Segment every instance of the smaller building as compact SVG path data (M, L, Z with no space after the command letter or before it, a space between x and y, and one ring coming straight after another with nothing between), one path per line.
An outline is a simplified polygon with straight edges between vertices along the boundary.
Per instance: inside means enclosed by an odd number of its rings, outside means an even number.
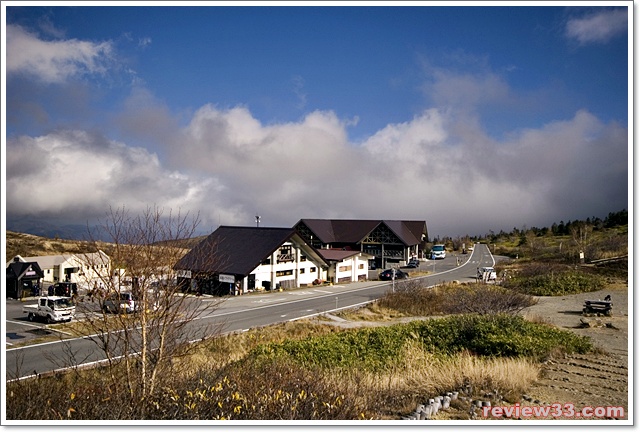
M81 285L88 285L97 280L104 280L110 277L111 273L111 258L104 252L100 250L98 252L83 254L74 254L39 256L23 257L19 255L14 257L13 262L37 262L43 273L43 284L54 284L58 282L72 282Z
M44 276L43 272L37 262L25 262L17 260L9 263L6 269L6 297L11 298L20 299L26 296L39 295L42 280Z
M322 249L318 251L327 263L329 263L328 275L328 279L337 283L347 283L368 280L368 275L369 261L375 257L358 251L335 249Z

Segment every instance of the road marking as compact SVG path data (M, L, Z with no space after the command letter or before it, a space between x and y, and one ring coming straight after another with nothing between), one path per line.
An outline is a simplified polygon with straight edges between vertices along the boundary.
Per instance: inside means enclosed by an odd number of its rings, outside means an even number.
M254 300L253 303L270 303L278 301L278 299L263 299L259 300Z
M318 289L314 290L315 292L326 293L332 293L331 291L317 290Z
M26 323L10 320L6 320L7 323L12 323L20 325L32 327L39 328L45 328L45 327L32 324L28 323Z
M311 295L312 293L308 291L300 291L296 292L290 292L287 294L299 296L306 295Z

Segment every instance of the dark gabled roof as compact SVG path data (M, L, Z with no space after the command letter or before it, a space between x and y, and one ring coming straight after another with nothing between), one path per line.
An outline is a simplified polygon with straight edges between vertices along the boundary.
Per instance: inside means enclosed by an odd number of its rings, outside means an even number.
M245 276L249 274L284 243L291 240L303 245L304 242L293 228L277 228L239 227L221 226L184 256L176 265L176 269L210 273L225 273ZM316 254L318 260L322 260L322 257ZM310 247L309 254L312 250Z
M386 220L382 222L386 225L407 245L414 245L422 242L423 227L426 232L426 223L418 221L390 221Z
M337 243L359 243L377 227L381 224L385 224L390 230L394 232L399 239L408 246L418 244L422 242L422 234L427 234L426 229L426 222L422 221L367 220L327 219L301 219L296 226L303 222L309 230L313 232L321 242L326 244Z
M367 254L359 251L336 249L319 249L317 250L324 259L324 260L328 262L333 261L337 261L339 262L343 260L352 256L362 254L366 256Z
M43 278L44 274L37 262L12 262L7 266L6 271L6 279L14 279L18 280L23 278L29 270L33 271L36 278Z

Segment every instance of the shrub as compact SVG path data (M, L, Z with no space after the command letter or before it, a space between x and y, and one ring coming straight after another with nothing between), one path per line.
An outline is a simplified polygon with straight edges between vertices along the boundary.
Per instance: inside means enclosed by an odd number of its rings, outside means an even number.
M428 289L422 285L414 283L406 285L400 285L400 289L393 292L387 292L377 303L382 307L394 309L407 315L420 316L426 316L438 314L452 314L467 313L490 314L504 313L513 314L517 313L524 309L537 303L536 299L526 294L494 285L482 284L447 284Z
M554 265L544 265L538 264L524 267L519 273L507 281L506 286L522 293L537 296L558 296L596 291L602 289L605 284L605 279L599 275L564 266Z
M502 314L500 315L459 315L425 321L417 321L385 327L354 330L324 336L257 347L251 354L262 358L284 357L289 358L301 364L343 368L357 367L375 371L389 366L396 362L406 344L415 341L420 342L426 351L445 354L452 354L467 350L480 356L497 356L542 358L558 347L570 352L584 353L592 348L588 339L553 327L532 323L519 316Z

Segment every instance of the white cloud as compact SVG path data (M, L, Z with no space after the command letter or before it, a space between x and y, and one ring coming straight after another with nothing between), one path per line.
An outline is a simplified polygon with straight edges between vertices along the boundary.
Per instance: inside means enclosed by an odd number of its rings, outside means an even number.
M59 215L85 224L88 219L103 216L110 206L119 207L123 205L132 211L140 211L152 204L175 209L183 208L187 210L197 208L206 200L205 195L222 188L212 179L197 179L162 167L156 155L150 153L145 149L133 147L82 131L65 131L34 138L24 137L7 140L7 199L9 215L29 215L36 216Z
M582 17L570 19L567 23L566 28L566 34L569 38L577 40L580 44L597 43L604 43L615 37L626 33L628 24L628 12L626 8L623 9L609 9Z
M255 213L261 214L263 226L291 226L301 218L374 218L427 220L431 235L475 234L550 221L607 214L613 198L625 204L627 177L627 130L616 124L604 124L588 112L580 111L571 119L549 123L541 128L514 132L509 140L500 143L487 137L476 123L461 133L459 113L430 108L406 123L390 124L357 146L348 140L347 123L331 112L312 112L298 122L263 126L244 106L223 110L207 105L195 112L190 123L167 138L168 159L164 161L146 150L79 131L58 132L35 138L23 137L7 141L7 215L60 213L76 215L81 223L91 217L102 216L109 205L138 210L152 204L199 213L206 229L222 224L253 225ZM143 120L150 125L147 112Z
M105 64L109 61L113 48L110 42L95 43L73 39L65 40L53 40L49 41L40 39L34 34L17 25L7 25L6 31L7 39L6 71L8 75L17 74L27 74L35 77L45 83L62 83L73 77L88 74L103 74L107 71Z

